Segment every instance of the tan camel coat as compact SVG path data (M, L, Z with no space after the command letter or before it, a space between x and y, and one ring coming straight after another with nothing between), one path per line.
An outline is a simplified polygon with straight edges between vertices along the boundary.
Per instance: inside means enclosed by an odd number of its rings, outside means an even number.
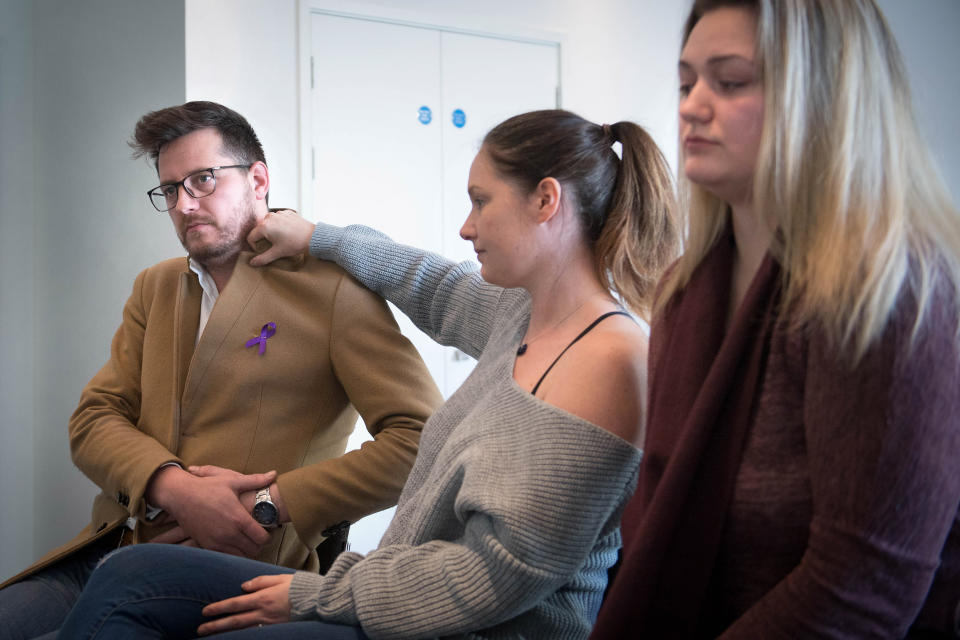
M20 579L122 526L130 516L138 518L132 541L148 541L163 529L144 522L146 485L154 472L165 463L216 465L246 473L278 470L278 485L293 522L275 531L258 559L294 568L317 569L315 549L326 527L359 518L395 504L416 454L422 424L443 399L417 352L401 334L385 303L334 264L307 257L279 261L265 268L249 267L250 253L243 253L195 348L202 290L185 257L162 262L139 273L113 342L109 362L91 379L69 424L72 457L77 466L103 490L94 500L91 522L76 537L0 587ZM375 441L343 455L359 411ZM260 356L259 345L245 346L270 321L277 325Z

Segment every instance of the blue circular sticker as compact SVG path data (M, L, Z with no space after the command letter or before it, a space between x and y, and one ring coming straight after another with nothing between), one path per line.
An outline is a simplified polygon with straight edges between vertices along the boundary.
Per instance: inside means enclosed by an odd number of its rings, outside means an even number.
M466 117L465 112L461 109L457 109L452 112L452 121L455 127L460 128L464 128L466 121Z
M421 106L418 111L419 114L418 119L422 124L427 125L432 121L432 112L430 108L426 106Z

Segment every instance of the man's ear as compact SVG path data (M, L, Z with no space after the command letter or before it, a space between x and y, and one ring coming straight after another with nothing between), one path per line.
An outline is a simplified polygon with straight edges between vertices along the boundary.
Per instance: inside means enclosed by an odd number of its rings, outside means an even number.
M269 189L269 174L267 166L262 161L256 161L250 168L248 176L251 181L251 186L257 199L265 199Z
M546 222L553 218L559 210L562 197L562 187L558 180L552 177L548 177L541 180L535 189L533 196L537 209L537 222L542 223Z

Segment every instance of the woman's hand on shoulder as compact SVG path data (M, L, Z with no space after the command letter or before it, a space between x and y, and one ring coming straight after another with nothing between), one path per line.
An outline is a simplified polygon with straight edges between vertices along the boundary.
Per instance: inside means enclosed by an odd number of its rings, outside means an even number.
M546 378L541 398L546 402L584 419L639 447L642 443L646 421L647 365L648 340L645 332L630 319L622 316L608 319L586 336L565 354Z
M264 240L269 243L270 247L253 257L249 263L253 266L263 266L281 258L301 254L309 248L310 239L314 230L314 225L291 210L277 210L269 212L247 236L247 241L250 246L257 250L257 243Z

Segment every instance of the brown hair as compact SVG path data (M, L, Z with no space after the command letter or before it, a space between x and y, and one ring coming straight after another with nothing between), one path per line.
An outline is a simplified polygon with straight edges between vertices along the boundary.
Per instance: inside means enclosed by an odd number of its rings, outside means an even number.
M499 173L530 193L546 177L556 178L572 195L572 203L576 205L587 240L593 248L599 275L632 311L643 317L648 317L656 283L662 271L678 255L679 233L673 181L666 160L648 133L636 124L624 121L611 125L597 125L565 110L542 110L519 115L505 121L486 134L483 144ZM612 150L614 141L622 144L622 159Z
M165 145L194 131L206 128L216 129L220 133L223 143L222 150L240 163L251 164L258 161L266 163L263 148L254 130L242 115L218 103L207 101L194 101L146 113L136 124L133 140L129 144L134 150L134 157L148 156L156 167L159 154Z

